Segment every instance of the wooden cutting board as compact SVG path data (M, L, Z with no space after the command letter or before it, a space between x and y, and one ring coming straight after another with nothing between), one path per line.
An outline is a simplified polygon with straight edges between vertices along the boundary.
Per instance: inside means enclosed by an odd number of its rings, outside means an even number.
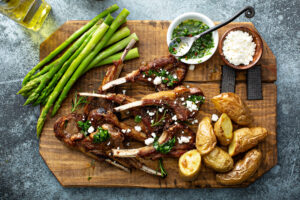
M215 173L203 165L199 176L196 181L188 182L182 181L179 176L178 171L177 159L170 158L164 160L164 165L169 175L164 179L149 175L137 170L127 173L105 163L95 162L81 153L68 148L55 138L53 131L53 125L56 119L63 115L70 113L71 107L71 101L75 91L82 92L89 92L96 91L106 72L107 66L103 66L92 70L85 75L75 84L57 115L53 118L49 118L45 124L40 141L40 153L44 160L59 182L64 186L87 186L110 187L134 187L157 188L179 188L226 187L219 184L215 181ZM236 76L237 82L236 91L246 102L252 111L255 119L253 126L257 125L262 126L268 129L269 133L265 141L259 144L258 147L263 152L263 161L257 173L248 181L234 187L244 187L253 182L274 166L277 162L276 121L276 109L277 89L274 83L276 80L276 61L275 57L264 40L264 44L263 55L259 63L262 67L263 93L264 100L246 100L247 95L246 86L246 71L239 71ZM150 61L158 57L168 55L168 51L166 43L166 34L170 21L155 21L135 20L133 21L128 21L126 25L130 28L131 32L135 32L141 40L137 44L140 54L140 58L127 62L121 75L123 76L134 69L137 69L141 61ZM214 56L208 61L202 64L197 65L194 71L188 71L184 84L196 86L201 88L208 99L202 108L198 117L199 121L203 115L217 113L209 99L214 96L220 93L221 66L224 64L217 51ZM47 55L75 31L88 22L84 21L68 21L40 45L40 59L42 59ZM126 84L121 88L126 89L127 94L138 98L143 95L154 92L153 88L141 83L136 84ZM239 26L254 27L252 23L245 23L239 22L230 24L219 30L219 36L232 27ZM157 169L157 161L144 161L152 168Z

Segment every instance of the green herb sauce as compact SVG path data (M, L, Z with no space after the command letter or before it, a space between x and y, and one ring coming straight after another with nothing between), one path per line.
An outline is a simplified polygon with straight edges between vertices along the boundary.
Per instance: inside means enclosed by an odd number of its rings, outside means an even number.
M181 22L173 31L172 36L172 40L175 38L184 36L187 37L191 37L199 34L205 31L210 28L206 25L206 24L200 21L191 19ZM214 47L213 37L212 36L212 32L201 37L195 41L190 50L187 54L180 58L190 59L201 58L205 56L211 54L210 49ZM170 53L176 53L176 51L174 47L177 47L175 43L175 46L169 48ZM178 43L180 43L180 38Z

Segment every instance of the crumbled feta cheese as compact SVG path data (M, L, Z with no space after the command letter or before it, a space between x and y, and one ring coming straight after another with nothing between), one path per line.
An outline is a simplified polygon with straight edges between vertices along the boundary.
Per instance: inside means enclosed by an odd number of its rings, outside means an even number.
M141 127L142 126L136 126L134 127L136 131L140 132L142 130Z
M128 142L127 141L126 146L130 146L130 143Z
M148 78L148 81L152 81L152 78Z
M145 78L145 74L144 73L142 77Z
M158 76L154 78L156 79L153 80L153 84L156 85L157 85L161 84L162 80L161 77Z
M194 123L198 123L198 120L196 119L195 118Z
M107 144L108 147L110 144L110 140Z
M183 101L186 99L183 97L181 97L180 100Z
M131 132L131 129L127 129L126 132L129 133Z
M153 131L153 133L151 133L151 135L154 139L156 136L156 135Z
M191 138L192 137L181 136L177 138L179 144L185 143L189 143L189 142Z
M120 148L121 147L117 147L118 151Z
M188 85L185 87L190 88L190 86Z
M255 53L256 44L253 42L253 38L249 33L241 31L237 30L239 31L231 31L226 37L223 43L223 48L222 48L225 58L231 63L235 65L239 65L241 64L248 65L253 59L253 57Z
M154 138L148 138L144 141L146 145L149 145L153 143L154 142Z
M149 112L149 114L148 112L149 116L154 116L155 114L155 112Z
M178 78L176 74L172 76L174 77L172 78L177 79Z
M216 122L218 119L218 115L214 114L212 114L212 119L211 117L212 121Z
M126 90L122 90L123 94L125 95L126 94Z
M174 123L175 125L179 123L177 122L176 120Z
M186 102L186 106L189 110L189 111L193 112L191 111L198 110L198 108L196 104L194 102L187 100Z
M122 133L126 133L126 130L124 129L121 130Z
M90 126L88 130L88 133L93 133L95 129L93 126Z
M152 119L151 121L152 125L154 123L154 119Z
M191 64L193 65L189 65L189 70L193 71L195 69L195 65Z
M160 111L158 112L163 112L164 108L163 107L158 109Z
M172 118L173 121L177 121L177 115L174 115Z
M166 74L169 74L169 71L166 71Z

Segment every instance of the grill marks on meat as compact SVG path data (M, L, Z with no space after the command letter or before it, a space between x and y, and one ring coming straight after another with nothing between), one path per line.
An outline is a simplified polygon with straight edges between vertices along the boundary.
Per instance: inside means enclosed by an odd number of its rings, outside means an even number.
M146 135L144 133L140 132L137 131L126 124L119 121L116 115L115 115L110 111L106 111L106 110L102 108L98 108L91 111L88 116L88 120L90 120L93 126L96 127L97 125L98 124L104 121L117 127L122 130L126 130L126 132L124 133L127 138L131 138L136 140L138 141L142 141L142 142L146 139Z
M156 59L153 61L147 64L142 64L139 69L135 70L123 77L110 82L102 86L101 91L105 91L115 86L123 84L127 82L143 81L146 82L153 84L153 81L155 77L155 74L145 76L145 72L146 74L151 70L157 72L158 72L162 69L166 70L169 74L174 75L176 75L178 81L174 81L174 83L171 87L166 84L162 83L158 85L154 85L158 91L166 90L172 88L173 88L178 85L182 82L186 74L187 70L187 66L179 61L174 57L175 56L170 55L169 56Z

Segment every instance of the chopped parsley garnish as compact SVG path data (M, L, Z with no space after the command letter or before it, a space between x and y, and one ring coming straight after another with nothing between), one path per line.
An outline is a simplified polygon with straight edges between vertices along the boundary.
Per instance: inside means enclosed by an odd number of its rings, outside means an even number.
M103 129L102 127L98 127L98 129L96 133L97 134L94 134L93 138L93 142L96 143L100 143L106 141L110 136L108 130Z
M78 126L81 130L81 131L86 137L88 134L88 130L91 125L91 122L88 120L84 122L83 121L79 121L77 122Z
M158 72L151 69L149 69L148 72L143 72L144 75L148 77L154 75L158 77L162 77L162 83L167 84L167 86L172 86L170 87L174 86L175 83L179 81L179 79L170 74L166 70L162 69Z
M134 121L137 123L141 122L142 119L140 115L136 115Z
M163 178L165 178L167 175L167 173L163 165L163 161L161 157L159 160L159 169Z
M176 141L175 135L173 138L162 144L159 144L158 142L158 138L155 138L155 140L153 144L153 146L155 149L157 151L161 153L166 154L170 152L174 145Z
M189 101L191 101L195 103L196 104L201 103L199 104L203 104L205 102L205 98L203 96L199 95L192 95L188 98L186 99Z
M72 98L72 107L71 112L73 112L80 108L81 107L88 102L86 97L82 97L81 95L78 99L77 90L75 93L74 101Z
M166 116L165 117L167 110L165 110L162 117L159 119L158 118L158 112L156 112L156 117L154 121L153 122L152 124L151 122L151 127L162 125L164 120L165 120Z
M93 178L91 176L88 176L88 181L89 181Z

